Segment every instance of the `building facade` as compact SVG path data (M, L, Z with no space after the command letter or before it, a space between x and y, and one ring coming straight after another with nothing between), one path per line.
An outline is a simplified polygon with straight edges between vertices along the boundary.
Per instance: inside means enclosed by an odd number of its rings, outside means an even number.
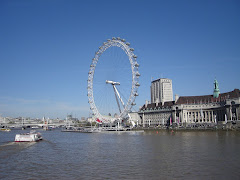
M162 78L155 80L151 82L151 103L163 103L169 101L173 101L172 81L173 80L165 78Z
M186 127L199 126L214 126L219 123L225 123L239 120L240 114L240 93L239 89L234 89L233 91L225 93L219 94L218 93L218 97L213 95L197 96L184 96L180 97L177 101L172 107L173 122L178 125Z
M169 126L176 127L214 127L220 124L233 124L237 122L240 124L240 89L235 89L232 91L221 94L219 88L217 80L214 81L214 89L212 95L196 96L175 96L175 101L172 100L170 101L157 101L158 97L162 96L160 92L158 96L156 92L160 91L161 86L160 85L162 80L158 79L158 80L152 82L151 89L151 103L146 102L140 109L138 113L140 118L139 123L144 127L165 127ZM168 86L168 88L173 85L172 84ZM168 82L172 81L165 81Z
M143 105L138 113L141 120L140 121L142 127L165 127L169 125L169 122L172 115L172 106L174 102L172 101L168 102L163 103L165 104L157 103L145 103L145 105Z

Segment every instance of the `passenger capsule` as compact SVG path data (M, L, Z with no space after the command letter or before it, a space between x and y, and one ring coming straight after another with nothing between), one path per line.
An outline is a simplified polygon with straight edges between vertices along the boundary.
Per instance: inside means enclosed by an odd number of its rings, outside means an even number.
M139 64L137 63L136 62L135 67L139 67Z
M134 85L139 86L140 86L140 84L138 82Z
M137 71L136 76L140 76L140 73L138 72Z
M112 37L112 40L116 40L116 38L114 37Z
M117 40L120 40L122 38L118 37L117 36Z
M132 55L134 56L132 57L136 59L138 57L136 55Z
M134 48L130 48L130 51L134 51Z
M120 41L124 42L127 40L123 39Z
M130 43L128 42L125 44L128 46L130 46Z
M132 102L134 103L131 103L132 106L136 105L136 103Z

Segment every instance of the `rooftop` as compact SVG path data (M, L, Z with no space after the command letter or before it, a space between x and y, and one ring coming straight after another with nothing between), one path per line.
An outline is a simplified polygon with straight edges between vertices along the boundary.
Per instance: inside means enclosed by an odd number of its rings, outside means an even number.
M194 96L180 96L176 103L177 104L200 104L204 103L219 102L225 101L226 99L230 99L239 98L240 96L240 90L238 89L234 89L233 91L220 94L218 98L214 98L213 95Z

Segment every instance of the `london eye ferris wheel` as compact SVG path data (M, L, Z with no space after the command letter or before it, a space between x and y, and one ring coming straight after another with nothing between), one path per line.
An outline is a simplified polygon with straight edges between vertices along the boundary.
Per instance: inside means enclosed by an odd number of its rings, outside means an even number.
M137 57L134 53L134 49L130 47L130 43L129 43L124 39L112 37L114 38L109 39L101 45L92 60L88 74L88 100L93 117L96 121L106 123L111 123L116 121L120 121L127 118L128 114L131 110L132 106L136 105L135 100L136 96L138 96L139 78L140 74L138 70L139 66L137 61Z

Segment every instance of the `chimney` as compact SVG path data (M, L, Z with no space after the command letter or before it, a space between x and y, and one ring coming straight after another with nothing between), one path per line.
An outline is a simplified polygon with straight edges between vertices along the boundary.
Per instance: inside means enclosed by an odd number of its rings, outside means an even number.
M160 101L159 102L159 98L157 98L156 101L156 107L157 107Z
M178 101L179 97L179 95L175 94L175 103Z
M163 100L161 103L163 107L165 102Z
M145 103L145 108L147 108L148 102L148 100L146 100Z

